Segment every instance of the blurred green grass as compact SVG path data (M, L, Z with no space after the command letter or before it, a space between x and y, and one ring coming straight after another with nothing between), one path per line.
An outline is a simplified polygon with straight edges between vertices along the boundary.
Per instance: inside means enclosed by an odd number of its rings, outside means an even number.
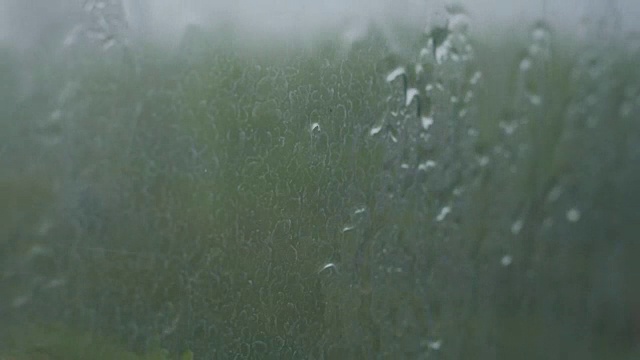
M613 315L600 326L591 300L596 276L591 269L614 245L585 240L599 225L575 227L563 221L567 206L588 205L607 180L596 177L583 186L586 155L597 164L609 163L610 139L637 131L631 117L618 111L636 96L639 79L634 60L618 47L614 53L595 52L593 62L581 63L588 51L556 36L542 24L536 24L543 36L469 38L466 33L452 33L450 56L442 61L420 52L430 39L412 37L406 51L391 50L379 31L345 49L329 39L308 47L281 45L256 50L238 45L230 34L214 40L194 29L175 53L149 46L108 57L81 49L62 58L32 65L39 95L18 101L16 79L3 90L22 106L3 105L3 165L1 193L3 292L28 296L26 308L3 301L3 315L13 322L59 321L122 341L122 347L144 354L162 348L175 357L188 350L198 358L362 358L423 357L462 358L541 358L540 348L551 358L589 357L611 347L626 357L638 346L627 317L636 295L630 294L613 305ZM92 351L114 359L115 350L80 344L58 352L63 359ZM582 110L611 123L590 129L582 120ZM621 145L613 172L621 172L632 158ZM63 114L54 126L40 124L38 119L50 117L51 108ZM387 73L404 66L405 75L386 82ZM64 279L65 285L48 290L48 277ZM52 249L50 255L32 255L36 244ZM407 88L419 88L418 98L407 104ZM632 261L625 261L618 273L633 273ZM56 145L43 145L42 137L62 139ZM547 200L556 188L563 194L557 202ZM423 129L422 116L435 120L430 129ZM500 265L506 255L514 264Z

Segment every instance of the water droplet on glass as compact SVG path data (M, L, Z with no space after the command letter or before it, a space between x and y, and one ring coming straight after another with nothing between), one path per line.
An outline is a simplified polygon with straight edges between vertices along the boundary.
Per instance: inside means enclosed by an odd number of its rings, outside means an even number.
M529 95L529 100L531 104L535 106L539 106L542 102L542 100L540 96L538 95L533 94Z
M501 259L500 262L502 266L506 267L512 264L513 258L512 260L512 256L508 255L504 255Z
M406 106L410 105L414 98L418 96L419 94L419 93L418 89L414 88L411 88L407 90L406 98L406 102L405 104Z
M343 226L342 232L344 233L354 230L356 226L354 225L349 224L344 227Z
M458 31L463 32L468 29L470 20L469 16L463 6L459 4L451 4L446 7L447 12L449 15L449 28L453 31Z
M512 234L516 235L519 234L522 229L524 225L524 221L522 219L518 219L512 224L511 229Z
M578 209L574 208L571 209L566 212L566 217L569 222L575 222L579 221L581 217L581 213Z
M436 47L435 52L436 62L441 65L444 61L448 59L450 50L450 46L451 46L449 41L445 41L444 43L439 46Z
M395 69L387 75L386 80L387 82L391 82L395 80L398 76L405 75L406 73L404 67L399 67Z
M419 56L422 60L423 59L427 58L430 54L429 50L426 48L421 48L421 50L419 52Z
M470 103L474 96L474 95L473 91L470 90L466 92L463 100L465 104L466 103Z
M432 160L428 160L418 165L418 170L426 171L431 168L433 168L436 166L436 162Z
M361 206L354 210L354 214L360 214L365 212L366 211L366 207L365 206Z
M451 208L448 206L446 206L442 208L440 212L437 216L436 219L436 221L440 222L444 220L449 213L451 212Z
M504 134L508 136L512 135L515 131L517 129L518 125L514 122L509 123L509 122L502 121L499 123L499 127L503 130Z
M422 117L421 119L421 123L424 130L427 130L433 125L434 121L432 117Z
M482 76L482 72L478 71L476 71L472 76L469 81L470 84L473 85L477 84L479 80L480 80Z
M116 41L115 37L111 36L109 36L105 38L102 43L102 48L104 51L108 50L113 47L116 43Z
M558 185L556 185L550 190L547 196L547 201L550 202L555 202L561 195L563 191L562 187Z
M334 270L333 271L337 272L337 266L333 263L328 263L324 265L318 270L318 274L324 271Z
M427 342L427 345L429 349L436 351L440 350L442 345L442 340L431 340Z
M537 41L541 41L545 39L547 34L546 33L545 29L544 29L540 27L536 27L533 32L532 35L533 40Z
M382 129L382 125L372 127L369 133L372 137L373 136L379 133Z

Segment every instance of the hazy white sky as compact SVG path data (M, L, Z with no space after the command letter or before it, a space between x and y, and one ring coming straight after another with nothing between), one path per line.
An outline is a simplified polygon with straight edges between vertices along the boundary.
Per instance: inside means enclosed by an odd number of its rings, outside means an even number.
M373 22L383 25L391 21L424 26L443 17L442 8L451 1L435 0L199 0L122 0L132 30L138 34L170 43L179 39L187 25L192 24L215 27L223 25L230 26L247 35L264 37L281 36L307 37L322 31L340 29L357 33ZM579 22L586 16L592 17L608 13L617 7L623 27L638 29L635 19L640 18L640 0L462 0L455 3L462 3L472 17L474 27L479 29L495 26L515 26L522 23L528 26L533 21L544 17L552 22L556 28L568 31L577 30ZM82 14L82 4L92 0L0 0L0 43L8 43L22 47L28 46L56 25L73 24Z

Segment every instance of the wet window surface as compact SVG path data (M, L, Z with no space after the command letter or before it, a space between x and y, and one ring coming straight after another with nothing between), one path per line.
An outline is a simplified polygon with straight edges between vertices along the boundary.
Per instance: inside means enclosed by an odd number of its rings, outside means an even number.
M372 2L367 7L354 1L324 3L284 1L267 8L261 3L142 1L36 1L33 8L14 0L0 2L0 227L0 359L636 359L640 354L640 34L629 19L640 12L634 2L576 1L573 9L551 4L452 4L426 1Z

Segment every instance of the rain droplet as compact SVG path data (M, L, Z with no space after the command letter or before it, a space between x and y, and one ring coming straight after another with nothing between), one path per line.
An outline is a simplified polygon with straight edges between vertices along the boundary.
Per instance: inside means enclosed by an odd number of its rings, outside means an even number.
M540 96L535 94L533 94L529 96L529 100L531 104L535 106L539 106L542 102L542 100Z
M501 259L500 263L501 263L502 266L506 267L512 264L513 259L512 256L508 255L504 255Z
M472 76L470 80L469 81L470 84L473 85L477 84L480 79L481 79L482 75L483 74L479 71L476 71Z
M372 127L369 133L372 137L373 136L377 134L381 131L382 127L382 125Z
M503 121L502 120L499 124L499 127L504 131L505 135L509 136L513 134L517 128L518 127L516 123L510 123Z
M474 96L474 95L473 91L470 90L466 92L463 100L465 104L471 102Z
M433 168L438 164L434 161L432 160L428 160L418 165L418 170L426 171L431 168Z
M333 271L337 272L337 266L333 263L327 263L318 270L318 273L320 273L324 271L329 269L333 269Z
M398 76L405 75L406 73L404 67L399 67L395 69L387 75L386 80L387 82L391 82L395 80Z
M344 233L354 230L356 226L351 224L349 225L345 225L347 226L343 227L342 232Z
M441 349L442 344L442 340L438 339L440 340L431 340L427 342L428 348L432 350L437 351Z
M556 185L550 190L547 196L547 201L550 202L555 202L561 195L563 191L562 187L558 185Z
M406 106L410 105L414 98L418 96L419 94L419 93L418 89L414 88L411 88L407 90L406 98L406 102L405 104Z
M548 34L548 30L546 30L542 24L540 24L533 30L532 35L532 37L534 41L538 41L539 42L545 40L546 37L547 39Z
M436 61L439 65L440 64L448 58L450 47L450 43L447 39L443 44L437 47L436 48L435 53Z
M581 217L581 213L578 209L574 208L571 209L566 212L566 217L569 222L575 222L579 221Z
M102 47L103 51L109 50L111 48L115 45L116 45L116 39L112 36L108 36L108 37L104 39L102 43Z
M457 4L447 6L447 11L449 14L449 27L452 31L456 31L465 32L469 28L470 19L466 11L462 6Z
M512 234L516 235L519 234L522 229L524 225L524 221L522 219L518 219L512 224L511 229Z
M434 119L431 117L422 117L421 120L422 126L425 131L429 129L433 124L434 123Z
M446 206L442 208L440 212L437 216L436 219L436 221L440 222L444 220L449 213L451 212L451 208L448 206Z

